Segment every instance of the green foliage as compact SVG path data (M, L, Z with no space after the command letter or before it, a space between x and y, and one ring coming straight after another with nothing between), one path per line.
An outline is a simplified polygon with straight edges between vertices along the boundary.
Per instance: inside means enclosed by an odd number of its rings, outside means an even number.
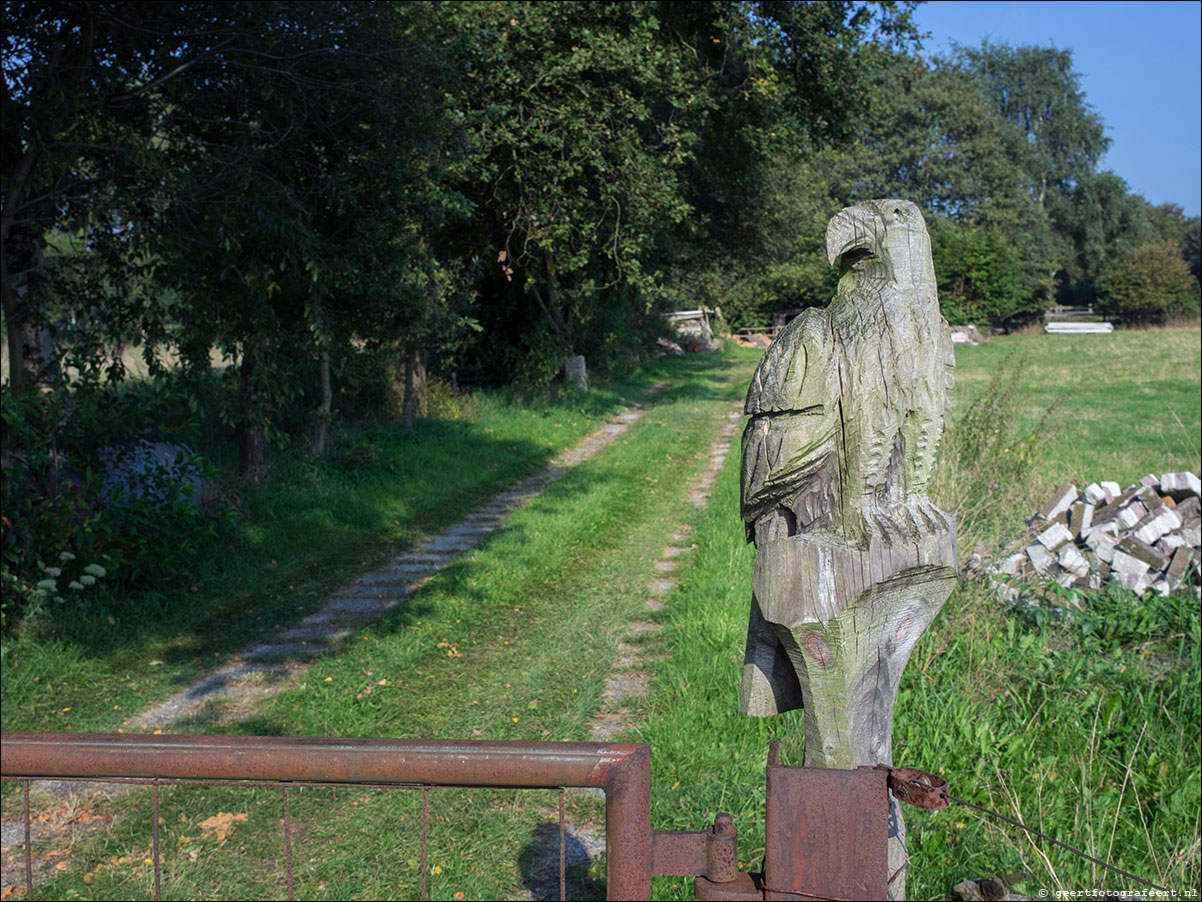
M823 247L826 222L842 206L849 181L847 165L839 152L873 124L878 99L877 79L893 65L892 50L908 45L914 36L908 5L853 6L845 3L759 3L743 4L663 4L662 18L694 54L713 106L699 133L700 143L686 163L686 198L693 212L680 229L660 237L654 259L663 277L662 298L678 308L720 305L736 328L767 319L774 310L826 304L834 293L834 278Z
M609 291L619 295L594 308L589 316L580 321L580 349L586 357L589 372L605 378L626 377L632 374L640 363L655 355L657 337L670 334L670 326L657 314L646 309L645 303L640 303L635 294L624 288L614 288Z
M911 200L924 208L959 221L972 221L983 208L1016 200L1024 195L1022 170L1012 151L1008 123L993 112L969 68L955 62L937 58L929 63L904 57L879 74L873 87L878 95L875 118L855 148L853 197L857 200L894 195Z
M1057 296L1060 303L1085 305L1097 301L1099 285L1106 271L1116 260L1127 256L1138 246L1155 238L1148 212L1152 209L1140 198L1129 193L1127 184L1112 172L1084 174L1069 192L1055 198L1050 205L1050 215L1055 223L1061 250L1061 260Z
M1174 243L1162 241L1142 245L1109 267L1104 276L1102 298L1107 307L1130 321L1160 322L1186 312L1198 312L1198 284L1181 254L1180 246Z
M662 329L660 311L721 306L735 327L765 322L779 310L826 304L835 286L822 242L828 218L848 202L897 195L919 202L930 220L946 312L953 320L1012 321L1038 312L1050 300L1091 302L1105 268L1152 240L1174 241L1197 269L1197 224L1170 208L1151 208L1111 174L1094 171L1106 142L1065 50L985 44L944 59L918 59L909 3L591 3L472 2L322 3L9 3L3 126L4 312L15 390L80 378L117 382L125 377L122 348L139 347L152 382L178 366L200 380L217 356L231 363L224 389L196 395L208 420L279 449L320 423L398 408L396 364L420 354L434 377L478 385L547 384L567 353L583 353L598 376L628 371Z
M1189 582L1188 577L1180 591L1164 596L1152 591L1137 596L1114 581L1108 582L1103 589L1094 591L1066 588L1052 582L1022 591L1014 609L1015 617L1031 628L1060 630L1063 643L1075 645L1083 652L1101 655L1109 654L1183 636L1197 646L1202 640L1196 603L1189 599Z
M778 153L762 164L759 177L738 201L747 215L721 237L722 253L709 255L697 264L701 272L691 275L684 307L695 302L695 296L708 306L721 306L732 325L742 328L769 321L774 311L826 305L834 295L839 273L827 260L825 241L826 222L842 206L836 196L834 170L839 156L828 150L806 155Z
M108 574L108 570L97 562L81 563L73 552L64 551L59 553L51 566L37 560L37 571L25 576L7 566L7 558L0 568L0 581L3 591L3 598L0 602L0 630L7 632L11 615L14 622L19 620L28 627L31 622L35 623L45 617L45 609L52 604L65 605L69 596L73 602L95 595L95 589Z
M932 230L932 254L939 290L940 308L950 324L993 323L1003 322L1015 313L1020 301L1019 291L1022 280L1022 268L1016 252L1000 233L969 227L940 226Z
M1010 125L1012 151L1026 175L1026 189L1042 208L1053 194L1064 194L1083 177L1091 174L1110 142L1105 136L1103 122L1088 105L1080 88L1080 75L1073 70L1072 52L1051 47L998 45L985 40L979 48L961 47L957 53L962 65L972 73L991 109Z
M188 578L200 536L214 535L216 521L202 516L190 473L201 474L205 463L194 456L185 468L155 468L139 476L137 493L123 492L108 475L105 448L127 446L137 438L181 438L190 431L181 427L181 411L189 411L189 398L180 385L161 380L123 390L85 385L70 393L15 396L5 388L2 397L4 454L0 462L4 506L2 529L4 573L16 592L6 603L6 623L26 604L36 604L41 596L30 589L46 578L44 564L70 554L72 560L104 567L108 586L125 590L162 588ZM84 603L95 594L64 591L71 579L65 577L49 597L58 602Z
M1202 281L1202 217L1193 217L1184 230L1182 241L1183 254L1195 279Z
M880 77L878 117L850 157L855 187L851 200L894 195L912 200L925 208L945 315L957 322L998 322L1045 307L1054 261L1052 230L1046 213L1025 188L1025 178L1008 122L993 110L972 69L962 60L935 60L928 64L915 60L900 60Z
M549 384L559 372L563 361L561 346L550 333L542 330L537 330L529 333L517 351L515 363L512 370L514 385L523 388L537 388Z
M474 252L490 254L523 291L513 299L535 303L564 353L577 349L578 320L605 297L605 286L642 284L645 248L657 231L681 222L688 212L678 185L680 169L697 139L693 132L707 105L683 48L659 25L655 3L562 4L469 2L439 7L447 22L445 41L466 49L468 70L457 103L464 118L473 152L463 170L463 189L487 221ZM533 344L530 352L541 355L541 343Z

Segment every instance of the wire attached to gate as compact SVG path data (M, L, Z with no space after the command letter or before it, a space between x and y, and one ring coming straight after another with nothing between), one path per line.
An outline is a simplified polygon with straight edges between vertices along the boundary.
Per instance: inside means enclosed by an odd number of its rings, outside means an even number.
M1186 900L1190 898L1163 887L1092 856L1021 822L993 810L950 795L947 789L947 782L943 778L917 770L895 768L879 763L877 768L889 772L890 788L898 799L928 810L937 810L952 802L986 813L1050 842L1078 856L1127 878L1176 898Z
M1158 885L1129 872L1107 863L1048 835L1019 821L982 806L971 803L948 794L947 798L951 801L991 815L1020 828L1060 847L1078 856L1101 866L1122 876L1159 891L1164 892L1175 898L1186 900L1190 898L1176 893L1168 888Z

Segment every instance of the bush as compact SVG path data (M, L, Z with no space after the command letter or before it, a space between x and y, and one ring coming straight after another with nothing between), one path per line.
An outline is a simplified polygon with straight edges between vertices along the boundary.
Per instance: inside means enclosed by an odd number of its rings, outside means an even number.
M0 398L4 449L0 459L0 484L4 503L0 534L5 595L4 624L10 628L25 609L44 603L86 603L95 593L72 589L71 582L91 586L64 561L102 568L110 586L134 589L158 588L186 578L199 535L215 531L214 521L201 516L199 490L204 464L194 455L166 462L146 458L147 445L133 441L144 436L177 438L188 432L175 417L165 415L164 397L173 393L170 384L160 381L153 386L107 387L92 385L16 397L6 390ZM190 408L177 389L167 406L177 411Z
M969 227L959 227L942 223L933 230L932 253L939 291L940 308L951 325L986 322L999 323L1017 312L1022 274L1017 254L1001 235L995 232Z
M1126 320L1134 322L1164 322L1176 316L1198 310L1198 282L1194 279L1178 245L1172 242L1163 241L1144 244L1110 266L1103 275L1099 292L1101 301L1107 311L1120 314Z

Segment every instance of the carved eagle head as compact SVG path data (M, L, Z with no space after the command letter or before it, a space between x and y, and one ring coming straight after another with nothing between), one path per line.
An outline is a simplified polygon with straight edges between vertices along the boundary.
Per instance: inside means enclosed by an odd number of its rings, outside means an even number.
M844 209L830 220L826 235L828 258L831 264L840 261L842 275L854 270L870 278L880 278L904 287L934 286L935 280L930 251L930 241L921 211L913 202L897 199L878 199L860 203Z

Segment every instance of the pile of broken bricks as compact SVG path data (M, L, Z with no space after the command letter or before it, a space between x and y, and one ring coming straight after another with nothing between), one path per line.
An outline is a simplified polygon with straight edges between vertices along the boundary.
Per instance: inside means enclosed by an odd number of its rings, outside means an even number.
M1081 491L1073 484L1062 485L1044 507L1028 521L1027 546L1005 558L993 570L1013 583L1050 579L1064 587L1099 589L1112 578L1137 595L1151 589L1165 596L1182 584L1200 558L1200 527L1202 523L1202 485L1197 474L1186 472L1144 476L1139 484L1122 487L1113 482L1091 483ZM1018 592L1011 588L1003 590L1013 599Z

